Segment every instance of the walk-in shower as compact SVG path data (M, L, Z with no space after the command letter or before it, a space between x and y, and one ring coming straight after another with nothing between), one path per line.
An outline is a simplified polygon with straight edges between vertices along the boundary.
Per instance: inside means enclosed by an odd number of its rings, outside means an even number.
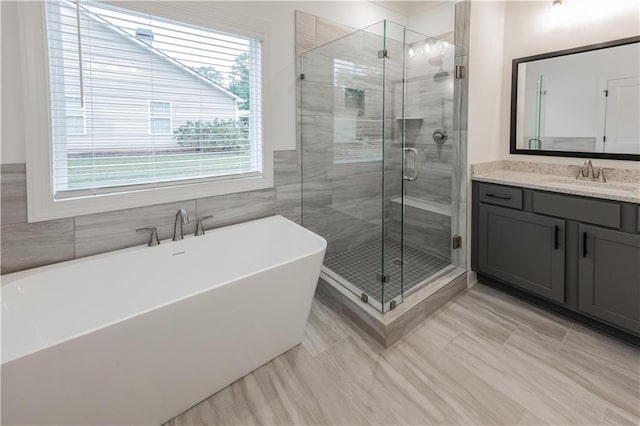
M404 297L457 265L456 243L465 226L458 216L459 204L465 187L460 178L462 164L459 133L454 125L459 106L455 64L456 50L452 39L433 39L388 21L383 21L301 54L301 80L302 221L304 226L323 236L329 242L322 273L384 313L401 303Z

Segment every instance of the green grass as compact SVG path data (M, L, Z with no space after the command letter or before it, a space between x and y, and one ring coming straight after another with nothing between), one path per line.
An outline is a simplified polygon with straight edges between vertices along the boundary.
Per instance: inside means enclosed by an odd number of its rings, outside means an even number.
M250 155L237 153L189 153L191 154L144 156L132 156L96 158L68 158L68 181L69 189L80 189L97 186L109 186L144 183L166 180L183 179L220 175L247 170L250 162Z

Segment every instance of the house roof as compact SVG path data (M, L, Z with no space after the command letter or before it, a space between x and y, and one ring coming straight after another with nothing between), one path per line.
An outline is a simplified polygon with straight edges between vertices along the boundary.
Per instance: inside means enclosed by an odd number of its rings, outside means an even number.
M111 23L107 20L92 12L82 5L78 5L82 13L124 37L131 42L136 44L153 54L170 63L184 72L189 74L194 77L224 93L232 98L237 102L244 102L244 99L238 96L221 86L211 80L180 61L168 55L161 50L156 48L133 35L121 28ZM77 5L67 0L62 0L66 3L75 8Z

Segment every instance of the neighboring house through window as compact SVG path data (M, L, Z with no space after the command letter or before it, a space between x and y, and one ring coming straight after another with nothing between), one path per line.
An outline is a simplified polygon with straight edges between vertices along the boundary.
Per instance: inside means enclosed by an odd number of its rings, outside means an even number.
M172 105L170 101L159 101L149 100L149 133L153 135L168 135L172 134Z
M41 188L42 204L52 211L29 212L30 218L47 219L179 200L270 187L273 182L270 150L265 150L262 137L262 36L249 36L231 31L216 17L200 18L169 7L164 12L208 25L212 21L219 22L224 31L130 10L93 0L57 0L40 3L45 19L47 63L41 65L38 55L29 55L34 70L47 69L49 78L32 82L28 102L41 109L41 99L49 99L50 127L46 133L52 149L46 151L44 143L27 151L37 158L32 164L50 164L48 169L40 166L31 168L31 188ZM257 27L228 26L250 34L259 34ZM49 97L41 96L39 81L48 81ZM38 25L35 15L30 25Z
M66 112L65 121L67 135L86 135L86 122L85 109L82 104L80 96L66 96L65 99Z

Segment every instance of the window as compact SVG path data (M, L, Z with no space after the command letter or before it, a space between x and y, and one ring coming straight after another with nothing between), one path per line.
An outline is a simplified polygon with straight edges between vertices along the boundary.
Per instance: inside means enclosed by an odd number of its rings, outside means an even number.
M165 101L149 101L149 133L152 135L163 135L172 134L172 107L171 102Z
M67 135L82 135L86 134L85 125L86 127L85 112L84 107L79 96L66 96L66 131Z
M265 151L262 141L262 39L255 28L245 31L252 36L212 29L207 25L216 18L199 19L185 12L188 20L198 19L202 26L138 12L90 0L68 1L44 1L48 79L51 150L48 154L49 176L37 178L41 188L52 188L48 205L55 210L56 201L68 201L68 207L90 197L101 206L77 210L65 209L76 214L143 205L141 194L169 194L152 202L165 202L271 186L271 150ZM108 202L95 197L105 195L128 201ZM65 217L60 214L46 213L42 217Z

